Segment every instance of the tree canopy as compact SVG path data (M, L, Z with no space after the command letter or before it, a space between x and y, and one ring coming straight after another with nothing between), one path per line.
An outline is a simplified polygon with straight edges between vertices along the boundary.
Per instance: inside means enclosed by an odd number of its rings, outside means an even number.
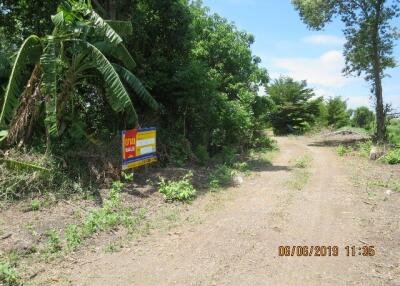
M293 5L299 12L301 18L310 28L318 30L322 29L328 23L337 17L344 23L345 27L343 31L346 38L346 43L344 48L345 64L344 73L348 75L353 74L357 76L364 76L365 80L371 83L371 90L375 96L376 119L377 121L376 140L380 142L384 141L386 136L385 125L386 110L384 104L383 97L382 78L385 77L385 70L395 67L396 63L393 54L394 41L398 39L399 35L392 20L400 16L400 1L396 0L374 0L368 1L360 0L350 1L342 0L338 1L334 0L292 0Z

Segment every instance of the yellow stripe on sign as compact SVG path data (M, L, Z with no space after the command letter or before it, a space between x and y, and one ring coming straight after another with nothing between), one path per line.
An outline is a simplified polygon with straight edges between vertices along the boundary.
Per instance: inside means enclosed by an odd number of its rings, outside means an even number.
M123 164L122 169L125 170L133 168L136 168L150 163L157 162L157 157L151 157L153 158L149 158L142 160L133 162L126 165L124 165Z
M150 139L155 139L156 137L156 131L148 131L144 132L141 132L137 133L137 140Z

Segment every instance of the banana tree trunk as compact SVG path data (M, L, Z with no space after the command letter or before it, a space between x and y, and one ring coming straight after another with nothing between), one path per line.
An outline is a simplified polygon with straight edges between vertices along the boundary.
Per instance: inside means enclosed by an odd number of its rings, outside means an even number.
M15 116L10 124L9 135L6 143L10 145L18 142L22 140L22 144L23 143L27 142L31 137L33 130L34 123L37 117L39 110L39 106L41 99L40 85L42 74L42 70L40 66L36 65L26 86L21 96L21 100Z

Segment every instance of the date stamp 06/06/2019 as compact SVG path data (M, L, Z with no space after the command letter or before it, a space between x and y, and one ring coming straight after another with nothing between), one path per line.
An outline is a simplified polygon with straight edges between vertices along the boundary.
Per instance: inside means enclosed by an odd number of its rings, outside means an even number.
M375 246L371 245L356 246L354 245L349 245L339 248L341 247L334 245L336 246L278 246L278 252L279 256L284 257L336 257L340 256L355 257L359 256L366 257L371 257L376 255Z

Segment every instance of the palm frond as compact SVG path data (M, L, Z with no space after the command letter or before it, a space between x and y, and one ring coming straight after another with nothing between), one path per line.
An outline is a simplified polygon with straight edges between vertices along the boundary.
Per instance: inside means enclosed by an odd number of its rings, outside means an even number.
M8 76L10 69L10 61L7 56L2 53L0 53L0 78L4 78Z
M137 77L128 70L121 66L114 64L115 69L123 80L145 103L153 109L156 110L159 108L159 105L150 94Z
M100 35L101 35L111 43L116 46L117 46L123 42L123 41L120 35L101 17L93 10L88 9L87 11L87 15L86 15L92 23L91 23L95 28L95 32Z
M46 117L45 122L48 128L49 133L53 136L58 133L57 122L57 110L56 106L57 100L57 69L56 62L55 41L53 36L49 36L47 39L47 45L42 56L40 60L43 70L43 77L41 85L41 90L46 99Z
M117 46L116 47L109 44L108 42L102 41L103 42L98 42L94 44L95 46L105 54L110 56L121 62L124 66L130 70L134 70L136 66L136 63L131 55L123 43L122 43Z
M27 170L45 172L50 172L50 169L48 169L38 165L23 161L19 161L8 159L0 158L0 163L4 163L9 169L16 170Z
M0 133L0 142L4 141L7 137L8 135L8 131L6 130L1 130Z
M131 99L129 95L121 81L116 71L113 66L102 52L93 45L87 42L80 40L70 40L76 47L80 47L83 51L88 53L88 57L86 59L96 63L95 67L103 77L105 85L107 92L107 99L110 105L114 111L119 112L124 111L128 113L129 117L128 119L130 124L137 123L137 115L132 103Z
M52 14L51 19L53 23L56 27L62 26L64 23L64 13L65 12L61 11L56 14L57 15L53 15Z
M34 64L38 62L42 51L41 41L38 36L32 35L25 40L20 49L17 55L13 66L8 84L6 88L2 110L0 116L0 126L4 126L8 124L12 117L13 112L19 104L18 98L22 92L25 84L25 74L26 68L28 64Z
M105 22L113 28L120 36L124 37L131 36L133 33L133 27L131 22L129 21L108 20L107 20Z

